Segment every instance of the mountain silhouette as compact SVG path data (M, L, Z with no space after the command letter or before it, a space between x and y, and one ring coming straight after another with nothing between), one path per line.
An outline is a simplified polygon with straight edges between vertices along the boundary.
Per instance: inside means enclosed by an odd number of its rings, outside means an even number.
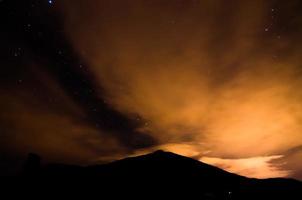
M267 179L259 179L249 178L227 172L218 168L187 157L182 156L172 153L159 150L150 154L134 157L130 157L107 164L82 167L73 165L53 164L37 167L37 161L41 159L36 155L30 154L27 166L21 176L22 178L30 180L40 184L54 182L57 184L51 186L53 192L58 190L59 185L64 185L65 191L67 187L74 188L79 188L79 190L72 190L72 194L89 190L89 194L100 196L112 190L117 192L109 194L116 195L120 189L132 188L122 195L127 198L144 197L138 195L138 191L145 191L152 195L159 195L158 198L163 195L171 197L187 197L187 199L236 199L240 200L249 199L302 199L302 182L292 179L277 178Z

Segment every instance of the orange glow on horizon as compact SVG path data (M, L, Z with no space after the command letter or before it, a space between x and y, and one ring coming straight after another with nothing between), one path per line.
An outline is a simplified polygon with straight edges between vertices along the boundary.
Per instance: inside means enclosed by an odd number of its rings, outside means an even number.
M279 155L274 155L276 156L270 156L256 157L237 159L226 159L218 158L204 157L200 158L200 161L205 162L205 163L219 167L227 171L234 173L239 174L243 176L264 179L262 178L283 177L289 176L290 172L277 167L272 165L270 162L283 157Z

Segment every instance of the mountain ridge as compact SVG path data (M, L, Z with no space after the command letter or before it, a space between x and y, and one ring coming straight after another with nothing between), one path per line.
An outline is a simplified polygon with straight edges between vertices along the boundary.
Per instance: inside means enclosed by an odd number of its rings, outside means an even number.
M214 166L199 161L191 158L160 150L149 154L131 157L123 159L106 164L101 165L85 166L53 164L42 166L38 166L39 157L32 155L30 161L35 164L27 163L27 168L21 176L27 179L36 180L40 183L48 183L54 180L57 184L55 188L60 184L64 187L73 185L73 188L80 188L76 192L89 190L99 196L99 192L106 193L108 188L119 191L120 189L131 188L127 193L126 197L132 197L139 194L132 188L140 188L139 191L144 191L156 194L163 194L175 197L181 195L185 197L204 197L200 199L248 199L263 198L274 199L302 199L302 182L292 179L282 178L260 179L250 178L231 173ZM104 183L105 187L98 187ZM89 186L87 190L87 183Z

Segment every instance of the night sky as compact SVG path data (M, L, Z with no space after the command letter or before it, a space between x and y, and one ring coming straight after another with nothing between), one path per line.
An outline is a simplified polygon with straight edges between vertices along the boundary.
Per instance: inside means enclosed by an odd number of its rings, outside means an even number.
M13 174L20 170L27 154L33 152L42 156L44 162L56 162L85 165L104 163L130 156L147 153L161 149L188 156L242 175L261 178L276 177L291 177L302 179L302 89L302 2L297 0L284 1L278 0L128 0L0 0L1 29L0 34L0 67L0 175Z

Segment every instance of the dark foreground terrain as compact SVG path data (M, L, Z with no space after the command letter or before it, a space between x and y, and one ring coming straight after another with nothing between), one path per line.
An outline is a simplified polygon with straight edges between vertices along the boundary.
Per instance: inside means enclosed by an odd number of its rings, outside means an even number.
M25 195L40 194L41 199L48 196L58 198L64 195L70 198L73 196L84 195L84 199L109 199L115 197L119 197L123 199L156 199L180 197L184 199L203 199L207 200L216 199L236 199L240 200L251 199L302 199L302 183L296 180L290 179L252 179L230 173L225 171L190 158L167 152L161 151L157 151L153 153L141 156L128 158L108 164L95 166L82 167L78 166L54 164L41 167L39 157L35 155L30 155L24 171L17 179L14 183L7 184L5 188L11 189L15 193L20 193Z

